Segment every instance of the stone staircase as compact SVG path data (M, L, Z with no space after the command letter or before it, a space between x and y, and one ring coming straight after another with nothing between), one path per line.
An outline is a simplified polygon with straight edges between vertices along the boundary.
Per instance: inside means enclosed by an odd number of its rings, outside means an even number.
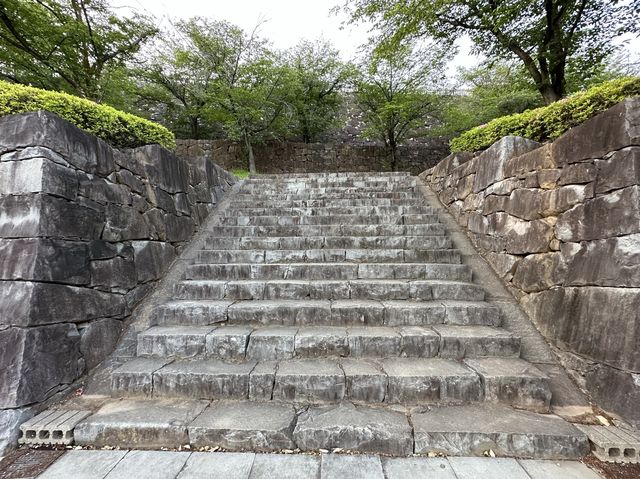
M485 300L485 293L422 192L416 178L406 174L354 173L275 176L264 176L244 181L232 192L201 235L199 244L163 298L149 306L145 325L131 344L132 357L122 356L108 372L111 398L96 400L95 413L75 428L75 441L82 445L150 448L182 446L263 451L341 449L403 456L416 453L481 454L489 450L504 455L564 458L580 456L589 450L584 434L549 411L551 398L550 380L539 368L521 358L521 337L503 328L500 309Z

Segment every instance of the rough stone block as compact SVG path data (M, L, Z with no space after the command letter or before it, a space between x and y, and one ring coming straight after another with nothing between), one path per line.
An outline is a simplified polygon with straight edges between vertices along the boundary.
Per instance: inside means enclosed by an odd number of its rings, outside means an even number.
M292 435L296 420L296 412L292 405L259 402L241 402L239 403L214 403L192 422L188 427L190 444L196 447L211 446L217 446L229 450L276 451L295 448Z
M294 356L294 351L295 337L298 329L289 327L266 327L258 329L251 334L246 352L247 357L253 359L262 361L266 360L289 359Z
M640 307L640 297L634 288L586 287L557 288L529 295L523 302L524 307L531 317L536 318L536 324L546 338L562 349L575 352L583 356L619 369L634 371L640 370L640 350L637 348L640 332L637 326Z
M173 246L164 242L152 241L133 241L132 245L134 249L135 259L135 267L136 277L138 282L144 282L153 281L162 278L170 265L176 257L176 252Z
M640 185L640 147L636 146L626 148L615 152L609 157L604 160L599 160L594 163L597 170L596 193L604 193L613 190L635 185Z
M552 253L545 253L528 255L519 261L512 280L513 285L526 292L533 292L545 290L564 282L567 272L567 266L563 255L557 251Z
M482 395L480 380L476 373L456 362L440 359L387 358L381 362L383 368L389 378L386 402L394 403L413 404L424 402L436 402L440 401L455 402L479 401Z
M91 281L91 286L99 289L125 292L133 288L137 284L135 266L133 261L132 261L119 256L111 259L91 261L90 265Z
M552 459L578 458L589 452L589 445L586 436L571 424L554 415L543 415L485 403L480 405L445 407L437 407L425 413L412 413L412 421L414 426L415 452L419 454L436 453L457 456L480 456L490 449L498 455Z
M551 398L551 391L549 385L549 378L533 365L523 360L514 358L485 358L481 359L466 359L465 363L480 375L484 386L485 400L495 402L502 403L521 408L543 413L548 412Z
M47 195L36 195L32 196L8 196L0 197L0 211L4 212L0 220L0 237L11 238L48 237L74 239L91 239L99 237L104 224L104 220L102 214L95 210L64 199Z
M580 125L571 129L554 141L552 149L554 158L559 164L576 163L588 158L601 158L606 154L613 151L620 150L631 145L638 145L640 141L640 98L629 98L606 111L586 121Z
M0 128L2 135L0 142L0 153L27 147L38 146L45 147L60 155L69 163L81 170L105 176L112 172L115 166L112 149L103 141L81 130L54 114L44 111L5 116L0 123Z
M35 193L46 193L74 200L78 192L78 180L75 171L45 158L41 157L14 161L6 161L0 162L0 195L25 195Z
M149 239L151 235L150 227L143 214L131 207L117 204L108 204L105 211L106 221L101 237L107 241L115 242L136 239Z
M187 427L208 405L208 401L163 400L159 401L131 400L124 400L116 402L109 403L94 414L76 426L74 433L76 443L82 445L92 445L96 447L107 446L117 446L131 448L142 448L167 447L188 444L189 440Z
M607 239L585 242L575 246L570 253L564 254L567 258L566 274L564 284L568 286L585 286L590 285L622 287L640 287L640 233Z
M561 174L558 183L559 185L592 183L596 179L597 173L597 169L593 161L584 162L566 165L561 170Z
M434 357L438 354L440 338L433 330L418 326L404 326L397 328L397 332L401 335L401 347L400 356L405 357Z
M136 358L115 369L111 374L111 390L113 396L127 396L134 395L151 396L153 389L153 373L167 364L170 360L166 358Z
M411 432L411 427L403 413L365 407L358 407L348 403L342 403L338 405L315 407L310 408L300 416L294 432L294 437L299 447L304 450L311 450L341 448L368 453L378 453L404 456L413 452L413 444Z
M144 331L138 335L137 344L137 352L138 356L150 356L187 358L204 355L205 349L205 339L208 334L212 332L213 327L209 326L157 326Z
M345 374L336 362L329 360L316 359L314 360L294 360L284 361L279 364L274 388L273 397L290 401L323 400L334 401L343 399L345 394Z
M549 244L553 236L554 231L553 226L544 220L524 221L510 216L505 223L504 229L504 233L506 237L506 252L512 254L522 254L544 252L549 251Z
M75 326L71 324L56 324L56 325L36 327L24 329L11 327L0 331L0 362L3 366L0 370L0 408L14 408L42 401L78 378L83 371L80 362L80 336Z
M249 375L257 363L253 361L240 363L227 363L217 360L178 362L170 364L155 372L153 376L154 393L160 396L204 399L225 398L247 398L249 393Z
M368 403L380 403L384 401L386 394L388 380L380 365L373 361L345 358L340 360L340 364L345 375L346 383L346 393L347 399L354 401L360 401Z
M90 277L88 266L88 251L86 243L46 238L22 238L18 239L0 239L0 278L7 280L19 280L57 282L78 285L85 285L89 283Z
M640 186L631 186L593 199L577 206L559 216L556 226L556 236L564 242L574 242L586 240L603 239L615 236L640 232ZM592 218L598 218L598 221L593 221Z
M544 169L553 169L556 165L551 153L551 144L546 144L530 151L526 151L507 160L504 166L504 174L506 178L523 176L524 174Z
M0 324L20 326L22 327L65 322L84 322L94 319L107 317L122 318L125 313L125 301L123 295L101 292L93 289L49 283L0 281Z
M122 331L122 321L113 319L102 319L78 326L79 331L81 336L80 341L80 349L87 370L93 369L114 350Z
M247 326L227 326L225 327L217 328L206 336L206 355L213 357L223 359L241 360L245 358L246 349L249 340L249 336L254 328Z
M474 192L478 192L490 185L505 178L504 165L509 159L516 157L537 148L541 145L534 141L518 137L508 136L499 140L484 151L477 158L477 167L473 189Z
M305 327L298 330L295 339L295 355L301 357L349 356L349 345L347 337L347 330L344 328L329 326L318 326L316 327Z
M271 400L273 396L273 391L278 363L274 361L265 361L263 362L259 362L250 373L249 388L249 399L254 400Z

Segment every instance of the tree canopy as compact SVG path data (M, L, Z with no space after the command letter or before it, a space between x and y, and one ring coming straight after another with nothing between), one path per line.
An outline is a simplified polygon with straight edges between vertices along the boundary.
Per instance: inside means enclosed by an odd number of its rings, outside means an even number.
M404 47L389 55L372 55L369 59L363 75L356 83L356 101L362 112L365 125L364 135L382 141L390 150L392 170L396 170L397 156L397 146L406 140L409 134L414 133L417 128L427 127L437 121L437 113L440 109L439 80L443 78L444 55L434 50L416 50L410 47Z
M566 70L569 59L578 64L583 72L599 64L616 49L611 39L624 33L637 30L637 1L632 8L626 2L615 0L348 0L344 7L350 12L352 21L369 20L380 33L379 48L392 50L408 39L428 36L450 45L463 35L469 35L474 42L475 50L493 58L519 59L547 104L564 97L566 91Z
M85 98L102 101L102 85L105 80L105 72L122 65L133 58L143 44L158 32L149 19L138 14L128 18L115 15L106 0L3 0L0 4L0 78L17 83L30 84L52 90L63 90Z

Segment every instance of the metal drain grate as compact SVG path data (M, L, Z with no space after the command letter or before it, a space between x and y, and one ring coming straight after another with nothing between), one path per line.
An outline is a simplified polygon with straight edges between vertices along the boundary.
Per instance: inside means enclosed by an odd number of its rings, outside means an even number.
M575 424L579 429L587 435L594 447L593 454L599 459L606 462L629 463L640 463L640 436L638 432L613 426L601 426L581 425Z
M20 427L20 436L18 440L19 444L46 445L68 445L73 443L73 429L78 423L91 414L91 411L83 410L48 410L24 423Z

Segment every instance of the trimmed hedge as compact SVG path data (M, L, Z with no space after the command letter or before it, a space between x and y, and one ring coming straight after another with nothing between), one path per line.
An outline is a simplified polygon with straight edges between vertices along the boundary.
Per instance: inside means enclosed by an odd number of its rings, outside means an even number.
M495 119L486 124L474 128L451 140L450 145L452 152L467 151L471 152L485 149L504 136L512 135L519 136L538 141L554 140L569 129L610 108L628 97L640 95L640 77L630 77L605 82L590 89L573 95L547 106Z
M49 91L27 86L0 81L0 116L41 110L45 110L56 114L78 127L102 139L116 148L134 147L156 143L168 149L175 149L175 137L171 132L161 125L125 112L81 98L69 94Z

